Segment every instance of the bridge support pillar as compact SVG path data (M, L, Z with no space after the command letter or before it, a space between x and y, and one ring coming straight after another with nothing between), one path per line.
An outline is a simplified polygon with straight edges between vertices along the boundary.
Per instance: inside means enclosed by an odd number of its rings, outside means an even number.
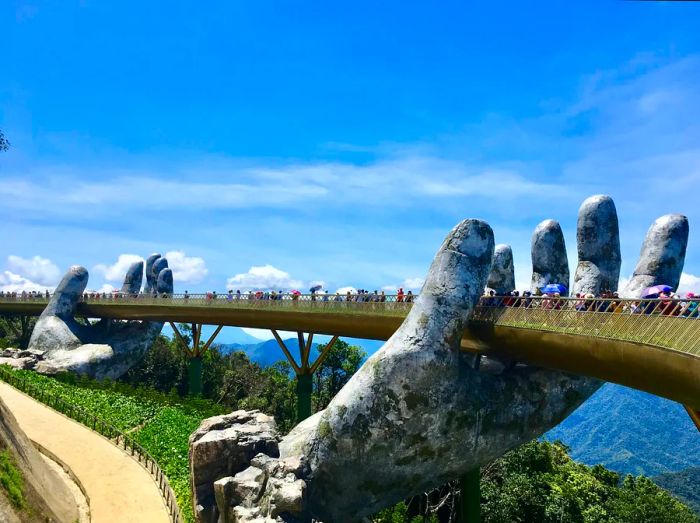
M311 399L313 387L312 378L313 380L313 374L299 374L296 376L297 384L296 382L297 404L297 422L300 422L312 415L312 406Z
M182 347L188 359L188 395L194 396L203 394L202 373L202 367L203 357L206 353L214 340L223 327L223 325L218 325L214 332L204 344L201 340L202 329L203 325L194 323L190 327L186 325L181 324L181 328L186 329L191 329L191 338L188 334L184 336L173 322L169 323L174 332L176 338ZM190 340L192 345L190 348Z
M188 394L192 396L201 395L203 390L202 383L202 356L194 356L188 359Z
M480 503L481 499L480 488L480 469L476 468L464 474L460 479L460 521L463 523L480 523Z
M300 422L312 415L312 407L313 375L324 362L339 337L335 335L325 346L314 362L310 363L310 356L313 340L313 333L309 333L306 339L301 331L297 333L300 358L299 364L292 355L289 349L279 335L276 330L271 330L272 333L295 373L297 382L296 386L297 400L297 422Z

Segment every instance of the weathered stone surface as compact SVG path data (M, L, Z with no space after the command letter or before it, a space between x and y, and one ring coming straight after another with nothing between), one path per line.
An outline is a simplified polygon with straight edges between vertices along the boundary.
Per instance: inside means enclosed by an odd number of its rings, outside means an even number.
M138 294L140 291L142 283L144 266L143 262L136 262L131 264L126 274L121 290L122 293L129 295Z
M531 240L531 251L533 270L531 282L531 291L535 292L550 283L561 283L569 290L569 284L570 276L565 242L562 230L558 222L551 220L545 220L536 227Z
M647 287L664 284L677 289L684 263L689 232L689 226L687 217L677 214L670 214L658 218L651 226L647 232L636 268L629 282L619 295L625 298L636 298L640 297L642 290Z
M231 414L213 417L203 421L199 428L190 436L190 444L189 457L194 503L197 508L197 522L215 523L221 514L225 519L230 516L221 512L219 506L240 504L246 498L242 494L244 490L243 482L252 482L254 470L262 472L261 468L256 468L241 476L237 475L249 468L254 457L262 453L271 459L279 457L278 443L279 438L273 418L257 411L236 411ZM222 498L224 490L217 501L215 494L215 482L226 477L234 477L231 490L227 492L227 499ZM231 495L237 496L234 503ZM250 491L255 488L249 483ZM264 487L264 480L259 488Z
M232 489L229 499L233 501L233 504L251 504L257 502L265 485L266 477L265 471L253 466L249 467L235 475L232 482ZM215 483L215 491L216 489L216 481Z
M324 521L355 521L395 502L443 483L491 460L513 446L537 436L560 421L599 386L597 381L545 370L519 366L497 373L476 371L459 351L459 343L463 327L486 282L493 251L493 240L490 228L483 222L467 220L454 229L437 254L428 274L424 288L404 323L380 351L373 355L331 402L328 408L298 425L280 444L281 458L303 455L308 464L302 478L307 483L305 513Z
M144 293L149 294L156 288L157 274L154 273L154 264L162 255L155 253L149 256L146 260L145 274L146 276L146 283L144 287Z
M495 247L491 271L488 278L487 285L490 288L495 290L498 295L506 295L515 289L515 281L513 255L512 248L508 245L504 244L500 244Z
M614 202L609 196L597 195L588 198L584 201L579 210L577 227L578 263L574 278L574 293L591 293L598 296L604 291L616 291L618 283L621 261L618 219Z
M22 370L32 369L36 365L37 361L34 357L0 357L0 365L8 365L15 369Z
M234 478L230 476L228 476L215 481L213 485L215 498L217 509L219 514L218 523L234 523L235 519L233 518L232 507L231 503L233 498Z
M141 360L161 330L163 324L159 322L103 320L91 325L80 324L74 318L74 313L88 282L88 272L84 267L73 266L63 277L49 303L39 318L30 338L29 350L43 352L43 359L35 370L46 373L69 371L84 374L97 378L117 378ZM137 293L141 281L142 264L136 263L131 266L124 281L123 290L131 294ZM160 274L156 280L159 293L172 294L172 272L166 268L167 274ZM159 266L168 265L165 259Z
M270 497L269 501L270 505L270 516L275 517L285 515L290 515L296 517L301 517L304 507L304 496L306 484L303 480L289 477L284 479L272 478L268 479L269 485Z

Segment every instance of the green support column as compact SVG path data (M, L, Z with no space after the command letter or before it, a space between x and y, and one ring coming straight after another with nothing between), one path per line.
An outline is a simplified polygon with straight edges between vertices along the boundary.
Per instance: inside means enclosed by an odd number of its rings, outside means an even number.
M297 382L296 386L297 398L297 422L300 422L311 416L311 405L312 383L313 374L297 374Z
M189 395L193 396L202 394L203 389L202 384L202 360L201 356L194 356L189 359L188 366L188 373Z
M480 469L477 468L464 474L460 479L461 498L460 501L460 514L462 523L480 523L480 503L481 499L480 492Z

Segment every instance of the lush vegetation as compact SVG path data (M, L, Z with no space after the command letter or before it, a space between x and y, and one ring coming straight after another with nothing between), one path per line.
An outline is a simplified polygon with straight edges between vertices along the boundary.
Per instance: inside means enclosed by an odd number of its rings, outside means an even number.
M700 514L700 467L694 467L675 473L670 473L662 474L654 478L655 483L667 490L675 495L690 507L698 514Z
M697 523L698 518L691 510L644 476L635 477L628 475L623 478L600 465L590 467L573 461L568 454L568 449L564 444L533 441L508 453L485 468L482 486L482 509L484 522L550 522L595 523L600 522L629 523L645 522L670 523Z
M9 499L13 506L23 510L26 506L26 501L23 493L24 487L24 481L21 472L16 466L10 451L6 449L0 452L0 484L6 492Z
M289 365L283 362L264 368L253 362L241 351L223 356L214 347L205 354L203 365L204 398L187 397L187 362L183 353L174 341L162 336L156 340L152 349L138 367L132 368L122 380L101 382L69 374L52 378L29 371L12 371L18 376L45 391L89 412L131 436L154 457L169 479L184 515L190 521L192 506L189 483L188 446L189 436L205 418L239 409L258 409L274 415L282 432L286 432L295 424L296 408L295 381ZM317 410L323 408L359 367L365 356L361 350L339 341L334 347L325 363L319 370L312 399ZM23 331L15 319L0 321L0 330L4 326L4 346L17 346Z
M612 384L606 384L559 426L547 433L547 439L562 441L572 449L571 455L576 460L591 465L599 463L622 474L644 475L652 477L665 473L675 472L694 467L700 467L700 439L696 428L685 410L680 404L643 392Z
M19 375L127 432L155 458L170 480L186 519L191 520L192 511L188 475L188 437L204 418L240 408L257 408L274 415L282 431L287 431L296 423L295 384L289 365L282 362L263 368L240 352L224 355L214 348L206 354L203 364L204 398L187 398L187 360L173 340L161 336L142 363L117 382L100 382L68 375L57 378L50 378L26 371L14 371ZM564 444L534 441L512 451L482 469L482 519L486 522L604 522L697 523L698 519L689 509L645 477L621 476L599 465L592 467L573 462ZM377 514L373 521L381 523L456 521L459 490L456 484L448 484L432 492L407 500ZM362 350L339 341L314 380L313 403L315 410L322 409L357 370L364 358ZM20 337L22 329L6 327L6 337Z

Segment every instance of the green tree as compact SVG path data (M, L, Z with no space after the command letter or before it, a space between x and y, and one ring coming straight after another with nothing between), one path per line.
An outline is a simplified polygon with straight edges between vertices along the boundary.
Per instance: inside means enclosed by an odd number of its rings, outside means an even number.
M10 347L24 349L28 347L30 337L37 319L36 317L28 316L4 315L0 317L0 348L5 348Z
M342 388L359 368L366 357L366 353L359 347L351 345L339 339L334 344L322 365L318 369L314 377L314 392L313 397L315 412L324 409L332 399ZM326 345L322 344L317 347L319 355L323 351Z

